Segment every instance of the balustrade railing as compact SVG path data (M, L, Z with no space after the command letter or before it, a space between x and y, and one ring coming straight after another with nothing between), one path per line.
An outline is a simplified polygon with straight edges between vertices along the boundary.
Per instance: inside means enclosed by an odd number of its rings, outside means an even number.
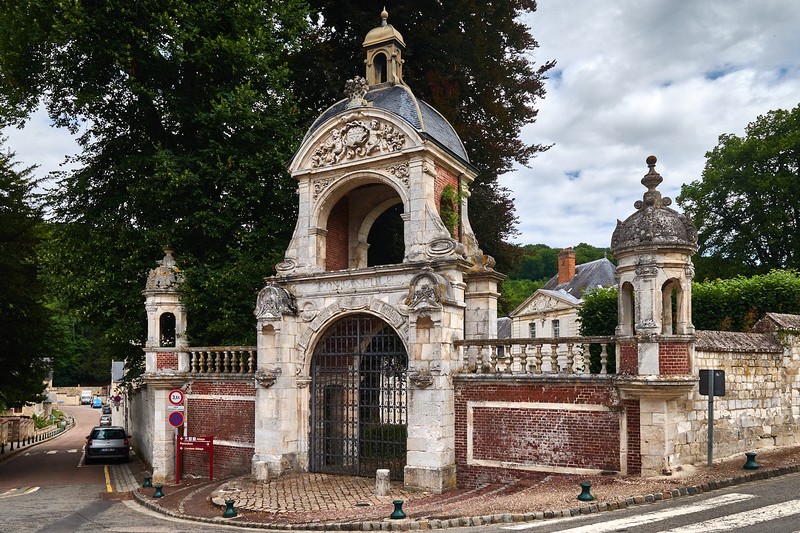
M256 347L248 347L234 346L232 347L196 347L188 348L189 356L189 372L193 374L204 374L208 375L223 374L254 374L256 370L256 359L257 351Z
M549 338L497 339L455 341L455 345L460 349L464 373L477 374L503 374L532 376L541 375L560 375L613 374L616 368L615 337L571 337Z

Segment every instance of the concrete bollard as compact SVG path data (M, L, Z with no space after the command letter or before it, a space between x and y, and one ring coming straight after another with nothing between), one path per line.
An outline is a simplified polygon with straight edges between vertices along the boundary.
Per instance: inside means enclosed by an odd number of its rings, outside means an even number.
M390 470L388 469L378 469L376 472L376 476L375 491L377 496L385 496L389 494L390 488L390 478L389 480Z

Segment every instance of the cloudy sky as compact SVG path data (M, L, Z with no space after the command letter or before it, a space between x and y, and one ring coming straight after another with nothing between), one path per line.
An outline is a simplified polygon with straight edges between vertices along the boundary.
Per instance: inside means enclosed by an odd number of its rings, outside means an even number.
M518 243L543 243L556 247L587 243L597 246L608 246L617 219L624 219L634 211L633 203L646 191L639 181L647 171L645 160L651 154L658 156L657 169L665 180L658 189L675 200L682 184L701 178L706 152L714 148L721 133L743 134L747 124L772 109L792 109L800 103L800 2L793 0L701 0L614 0L607 3L585 0L538 0L538 10L528 20L540 45L535 57L537 64L555 58L537 122L523 129L525 140L555 145L534 160L531 168L523 168L500 180L513 192L520 221Z
M534 58L538 64L554 58L558 64L550 73L546 98L538 103L539 120L522 131L526 141L555 145L533 161L531 168L522 168L500 179L512 192L520 219L518 242L562 247L584 243L608 247L616 220L627 218L645 188L638 182L647 171L645 160L650 153L658 157L657 169L665 179L659 190L674 199L682 184L700 178L706 152L714 147L721 133L743 134L745 126L759 115L778 108L791 109L800 103L800 0L614 0L607 2L584 0L538 0L538 11L527 19L540 45ZM39 113L25 131L3 131L20 162L40 165L38 175L57 168L64 156L76 150L68 134L50 129L46 117Z

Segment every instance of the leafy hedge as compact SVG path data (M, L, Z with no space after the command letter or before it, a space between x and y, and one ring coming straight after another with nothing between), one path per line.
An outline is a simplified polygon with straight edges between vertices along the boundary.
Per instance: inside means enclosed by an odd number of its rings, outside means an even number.
M793 270L772 270L769 274L700 282L692 282L692 319L695 329L713 331L750 331L753 325L768 312L795 314L800 314L800 272ZM613 335L617 324L617 289L592 290L584 296L584 303L579 311L581 335Z

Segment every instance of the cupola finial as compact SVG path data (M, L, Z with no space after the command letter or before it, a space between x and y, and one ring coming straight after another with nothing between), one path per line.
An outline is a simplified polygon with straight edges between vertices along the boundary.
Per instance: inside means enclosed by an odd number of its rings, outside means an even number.
M381 13L381 20L382 18L381 26L387 26L388 22L388 13L385 6L384 7Z
M658 207L666 207L672 204L671 198L666 197L662 197L661 193L655 188L664 180L655 169L655 165L658 159L653 155L649 155L646 160L649 170L647 174L642 178L641 183L649 189L644 193L642 200L635 202L634 207L640 209L651 206Z

